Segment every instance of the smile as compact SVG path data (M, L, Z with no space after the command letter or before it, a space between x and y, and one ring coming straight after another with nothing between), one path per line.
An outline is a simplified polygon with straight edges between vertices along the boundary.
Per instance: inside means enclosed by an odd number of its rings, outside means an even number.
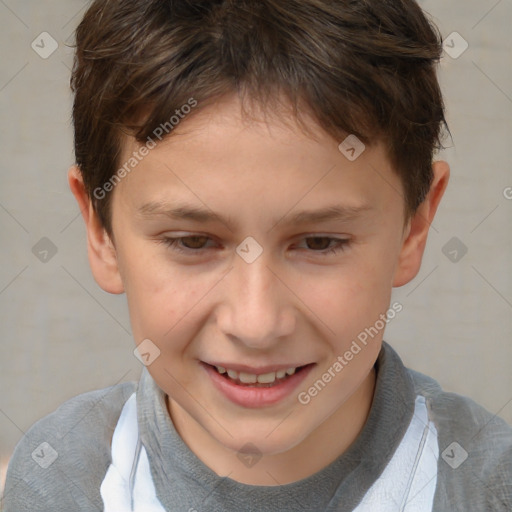
M280 381L287 380L285 379L304 367L291 367L285 370L280 370L273 372L264 373L259 375L245 372L239 372L219 366L214 366L218 373L228 378L239 385L248 385L255 384L255 387L269 387L276 384L276 381Z
M201 365L207 373L215 389L225 398L236 405L248 408L259 408L274 405L291 396L317 363L312 363L301 366L295 366L276 368L269 367L258 369L240 366L236 369L218 364L209 364L202 361Z

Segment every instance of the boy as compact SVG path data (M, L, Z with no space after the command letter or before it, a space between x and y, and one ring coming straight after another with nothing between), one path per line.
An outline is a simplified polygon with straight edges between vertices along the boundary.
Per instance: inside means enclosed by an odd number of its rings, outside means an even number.
M276 0L248 1L94 0L77 30L77 47L73 75L76 166L69 170L69 182L86 222L90 266L97 283L109 293L126 293L137 354L144 365L140 379L76 397L33 426L15 450L6 480L5 511L71 510L142 511L397 511L512 510L512 428L469 399L442 391L433 379L404 367L398 355L383 339L385 324L402 310L401 303L390 304L392 288L411 282L419 270L429 228L448 182L449 165L431 158L440 145L445 110L434 67L441 55L441 37L413 0Z

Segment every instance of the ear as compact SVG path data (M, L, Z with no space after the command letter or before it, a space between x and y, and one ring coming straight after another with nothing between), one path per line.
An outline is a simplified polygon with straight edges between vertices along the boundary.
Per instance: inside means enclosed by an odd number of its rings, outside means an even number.
M93 207L92 203L86 191L80 169L76 166L72 166L68 172L68 181L71 190L76 199L86 226L88 246L88 256L91 269L94 277L96 281L102 289L110 293L119 294L124 292L124 288L118 266L116 250L112 242Z
M393 281L393 287L399 287L408 283L416 276L419 271L427 239L429 229L446 188L449 180L450 169L447 163L443 161L435 161L432 166L434 177L431 187L427 196L409 221L404 237L404 239Z

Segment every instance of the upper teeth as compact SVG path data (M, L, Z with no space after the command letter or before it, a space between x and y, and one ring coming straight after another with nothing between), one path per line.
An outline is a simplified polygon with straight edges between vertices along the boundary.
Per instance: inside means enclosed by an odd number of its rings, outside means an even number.
M271 372L263 374L258 375L244 372L239 372L219 366L216 366L217 371L222 374L226 373L231 379L235 380L239 380L243 383L259 383L266 384L273 383L276 378L279 379L283 378L287 375L293 375L297 369L295 367L291 367L285 370L279 370L275 372Z

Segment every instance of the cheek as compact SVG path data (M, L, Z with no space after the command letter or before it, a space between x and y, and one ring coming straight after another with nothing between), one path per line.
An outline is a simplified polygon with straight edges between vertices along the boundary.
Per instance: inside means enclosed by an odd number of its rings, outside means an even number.
M198 300L190 292L186 282L178 273L161 272L155 266L148 268L135 265L130 268L131 288L127 295L130 319L135 344L143 347L145 352L149 352L152 359L147 369L158 384L167 393L175 394L182 388L190 385L187 374L183 370L183 356L193 335L194 327L191 323L193 307Z
M193 309L194 305L198 300L197 295L187 288L187 283L176 276L171 276L175 279L165 279L160 282L141 280L132 288L128 299L129 311L135 338L151 338L164 349L164 344L175 346L174 341L180 340L180 335L187 326L187 318Z
M126 291L133 336L137 344L148 338L157 345L163 355L171 356L161 360L174 361L187 348L187 344L193 339L204 320L206 298L218 280L218 275L207 272L201 273L192 266L183 267L173 264L165 258L164 249L159 247L151 251L146 247L145 251L150 255L144 258L127 257L125 277L128 283Z
M165 262L164 258L154 256L160 249L150 251L145 247L138 251L134 250L123 258L123 277L134 337L137 342L146 338L157 340L162 340L165 334L170 335L174 326L190 309L195 295L187 284L187 277Z
M392 273L392 265L383 259L366 257L355 261L351 265L341 266L317 279L306 280L304 290L300 295L308 297L307 304L319 317L330 331L330 337L339 336L347 341L347 337L356 336L358 332L375 322L381 313L387 311L391 294L390 282Z

